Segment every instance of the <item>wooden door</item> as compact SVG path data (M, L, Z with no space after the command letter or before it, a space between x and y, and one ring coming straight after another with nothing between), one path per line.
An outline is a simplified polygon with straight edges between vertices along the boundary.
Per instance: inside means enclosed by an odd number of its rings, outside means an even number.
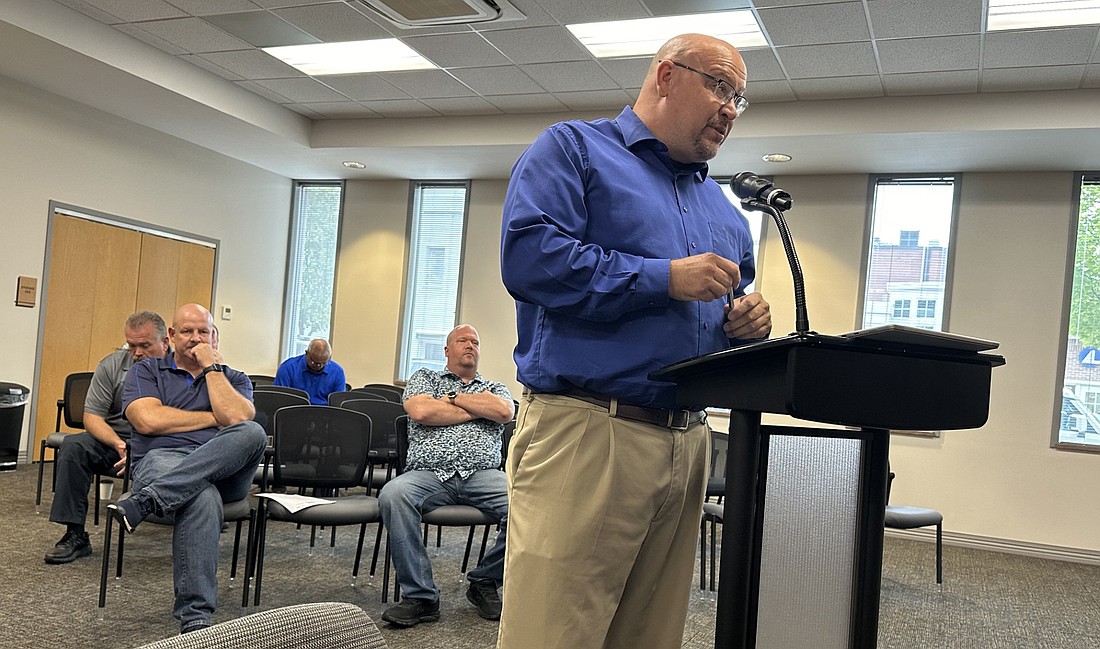
M74 372L94 370L99 360L124 343L123 326L126 318L137 310L151 310L160 313L169 325L177 305L190 302L211 306L215 252L213 247L143 232L128 228L56 213L54 217L47 282L43 295L44 331L40 344L40 373L34 394L37 402L31 455L36 461L41 440L55 429L56 401L62 397L65 377Z

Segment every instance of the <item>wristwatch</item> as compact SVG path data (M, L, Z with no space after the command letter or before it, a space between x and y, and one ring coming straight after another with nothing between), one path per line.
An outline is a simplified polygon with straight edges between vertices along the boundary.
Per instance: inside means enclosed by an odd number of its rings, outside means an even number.
M209 365L202 370L201 376L205 377L208 373L213 372L220 372L224 373L225 368L223 365L216 363Z
M446 394L446 395L452 405L456 405L455 402L458 392L456 391L452 391Z

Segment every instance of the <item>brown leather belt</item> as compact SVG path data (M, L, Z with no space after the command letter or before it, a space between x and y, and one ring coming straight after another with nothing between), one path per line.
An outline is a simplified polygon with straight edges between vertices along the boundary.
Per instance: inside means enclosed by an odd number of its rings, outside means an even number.
M685 430L690 426L701 422L705 417L705 411L671 410L653 408L621 403L616 399L612 399L580 389L572 388L555 394L581 400L608 410L611 417L646 423L675 430Z

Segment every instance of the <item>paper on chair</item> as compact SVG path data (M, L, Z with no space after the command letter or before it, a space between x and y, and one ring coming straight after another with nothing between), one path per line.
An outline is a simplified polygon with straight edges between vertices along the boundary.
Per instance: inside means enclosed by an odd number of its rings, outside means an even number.
M310 507L318 505L333 504L333 501L323 499L304 495L279 493L259 493L255 496L260 497L268 498L277 502L292 513L294 513Z

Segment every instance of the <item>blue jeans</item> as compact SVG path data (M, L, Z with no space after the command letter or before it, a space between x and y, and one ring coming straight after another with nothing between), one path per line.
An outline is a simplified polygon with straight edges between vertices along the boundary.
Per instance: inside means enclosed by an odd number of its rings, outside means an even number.
M173 522L173 573L175 598L173 616L181 622L181 630L211 624L217 598L217 569L219 544L223 515L223 502L241 501L248 495L254 475L267 443L266 434L260 425L251 420L222 429L214 438L199 446L153 449L133 466L133 493L152 498L159 514Z
M399 475L385 485L378 496L384 524L388 531L388 548L394 564L396 580L403 592L403 597L435 601L439 600L439 591L434 584L429 557L421 537L421 516L440 506L456 504L470 505L500 520L500 531L493 545L477 568L467 574L468 580L492 579L499 588L502 584L503 578L508 508L506 475L502 470L478 470L464 481L457 473L443 483L433 471L409 471Z

